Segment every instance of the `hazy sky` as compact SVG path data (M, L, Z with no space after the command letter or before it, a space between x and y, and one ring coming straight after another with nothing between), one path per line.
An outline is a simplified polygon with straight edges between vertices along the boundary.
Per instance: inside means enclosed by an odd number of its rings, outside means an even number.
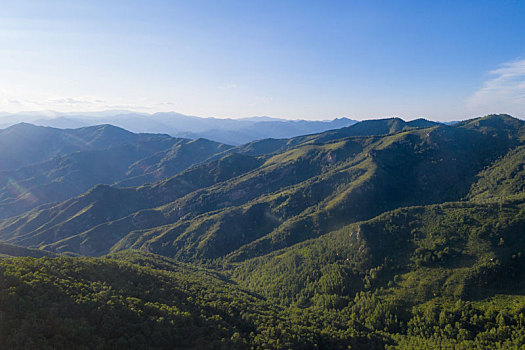
M2 1L0 15L0 111L12 112L30 110L89 111L112 109L128 109L146 112L171 111L200 116L228 117L269 116L296 119L327 119L342 116L359 119L397 115L408 119L423 117L442 121L468 118L496 112L525 117L525 1L298 1L245 1L173 1L71 1L18 1Z

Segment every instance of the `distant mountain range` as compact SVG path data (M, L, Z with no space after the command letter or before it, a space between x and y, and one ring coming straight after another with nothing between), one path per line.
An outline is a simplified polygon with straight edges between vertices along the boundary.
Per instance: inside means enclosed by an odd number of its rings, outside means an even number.
M218 142L234 145L239 145L255 140L267 138L287 138L345 127L357 122L347 118L339 118L329 121L289 120L266 117L255 117L240 119L203 118L174 113L157 113L153 114L137 113L126 111L105 111L107 112L88 113L31 112L14 114L0 114L0 127L5 127L22 122L28 122L36 125L60 128L78 128L103 124L109 124L120 127L135 133L161 133L176 137L189 138L193 139L204 138Z

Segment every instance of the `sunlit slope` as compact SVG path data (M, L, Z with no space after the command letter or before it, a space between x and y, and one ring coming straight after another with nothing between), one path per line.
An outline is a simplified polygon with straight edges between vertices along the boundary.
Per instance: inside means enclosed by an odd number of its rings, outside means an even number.
M196 173L188 173L180 184L175 178L167 188L163 183L124 190L99 188L101 198L85 195L91 204L78 205L73 212L64 211L64 204L28 214L1 224L1 236L13 243L43 247L56 251L98 255L121 249L138 248L189 261L212 261L216 260L239 261L264 254L325 233L352 222L370 218L398 207L458 200L466 196L480 171L521 143L521 122L507 116L485 117L483 127L476 126L477 120L459 126L435 126L423 129L414 128L384 136L345 137L325 142L308 140L286 151L252 161L251 157L238 155L235 159L236 166L243 170L213 181L203 181L192 187L190 178L200 179L198 173L207 172L205 165L195 168ZM156 201L157 194L171 188L162 200ZM127 199L122 193L126 192L141 194ZM500 128L500 122L509 127ZM393 120L386 120L387 127ZM316 140L324 137L321 133Z
M392 293L412 303L422 302L438 296L474 299L504 292L525 292L525 271L523 267L525 256L525 237L522 232L525 225L525 199L502 203L479 204L468 202L461 202L399 209L385 213L373 219L347 226L323 236L232 266L232 275L246 286L269 297L295 302L305 299L312 302L317 294L333 294L352 299L357 292L383 287L387 295Z
M231 154L219 160L207 163L190 169L178 175L154 184L128 188L117 188L104 185L97 186L80 196L64 202L34 210L22 216L2 221L2 235L1 239L12 242L18 242L25 245L36 246L57 241L105 222L121 218L144 208L156 207L196 190L238 175L259 165L262 160L244 155ZM140 225L141 221L146 217L147 213L139 213L133 215L134 224ZM101 243L107 245L111 237L106 237Z
M523 194L525 190L525 146L519 146L497 161L492 165L477 175L478 180L472 186L467 198L471 200L479 201L495 199L502 199L511 196Z
M486 134L482 132L442 126L421 130L414 130L377 138L353 138L317 145L306 144L272 157L267 161L266 166L277 164L280 171L283 164L293 163L294 170L286 179L293 179L295 173L306 174L317 166L315 159L325 163L318 174L279 190L267 189L265 193L256 198L252 186L244 186L243 181L224 184L221 189L208 189L189 195L160 209L168 219L176 222L147 230L134 231L116 247L142 248L187 260L215 259L226 256L226 260L237 261L268 253L274 250L324 233L348 223L372 217L384 211L403 206L457 200L466 195L476 173L517 143L514 136ZM231 203L230 193L238 193L248 199L245 204L221 208ZM354 152L341 156L353 144L357 144ZM253 172L240 179L250 181L253 177ZM253 182L266 185L272 183L264 180Z
M14 226L17 231L20 224L24 223L23 230L31 232L37 228L38 232L45 231L50 227L56 227L60 231L60 220L66 219L68 223L65 227L69 234L77 232L90 223L77 224L79 218L86 218L86 222L90 221L91 226L110 220L118 218L120 213L132 212L138 208L148 208L167 203L172 191L164 191L160 201L142 200L126 194L134 192L124 190L124 194L117 195L118 191L108 190L108 195L102 197L97 206L98 196L93 200L89 200L90 196L82 196L80 201L92 203L96 207L107 208L107 214L100 210L93 212L86 203L79 205L72 205L77 201L70 201L50 210L37 214L38 210L27 215L21 220L16 219L15 225L10 225L14 220L8 220L9 232L12 233ZM226 146L204 140L187 141L183 140L177 140L174 145L165 151L159 152L132 165L126 173L127 179L119 184L121 185L149 180L165 176L170 172L177 172L192 162L202 161L206 157L217 152L225 154L229 152ZM57 171L54 163L42 167L36 166L23 172L32 176L36 172L47 169L53 174L60 177L60 181L54 182L50 185L45 185L48 196L38 196L45 197L43 201L66 195L64 191L56 191L56 189L64 189L71 177L59 175L66 173L66 175L75 174L81 178L91 174L88 169L77 170L79 164L87 164L87 166L94 166L96 170L107 177L112 175L107 175L114 165L106 167L98 167L97 164L103 164L95 157L92 162L68 161L71 156L67 156L67 161L62 160L60 164L66 164L67 171ZM379 122L363 122L355 126L359 133L367 132L374 133L379 131L386 132L393 130L391 124L402 125L395 119L383 121L386 126L380 130L376 126ZM6 198L7 202L4 206L6 212L23 209L27 202L27 197L14 199ZM271 151L259 149L252 151L253 144L244 148L240 147L232 150L246 154L258 154ZM234 163L241 168L251 167L251 162L246 158L244 162L236 158ZM116 209L118 213L114 216L115 209L110 207L108 203L115 203L119 201L119 206L129 207L125 209ZM99 154L107 157L114 153L118 158L118 153L103 151ZM33 187L29 194L33 196L39 192L37 188ZM322 134L310 137L306 141L310 143ZM60 239L61 233L54 233L53 239ZM300 143L300 140L290 140L288 148L293 143ZM147 196L151 198L156 197L155 190ZM26 228L25 221L35 221ZM45 176L40 176L36 179L44 178L44 182L50 180ZM115 163L126 168L121 160ZM188 186L181 184L182 193ZM48 218L52 218L51 222L43 225ZM344 129L340 130L345 135L349 132ZM192 176L198 176L193 173L185 178L187 179ZM173 195L170 200L176 199L178 195ZM82 153L75 157L84 157ZM95 194L102 192L100 188ZM38 204L34 202L30 203L34 206ZM73 209L65 211L65 207ZM90 175L88 182L93 180ZM21 182L28 187L27 182ZM369 123L374 127L368 128ZM69 221L68 216L74 218ZM306 140L300 137L301 142ZM22 206L17 208L21 201ZM113 200L107 197L115 197ZM77 215L78 212L85 215ZM45 242L45 238L39 242ZM329 133L333 135L336 131ZM73 188L78 191L78 187Z

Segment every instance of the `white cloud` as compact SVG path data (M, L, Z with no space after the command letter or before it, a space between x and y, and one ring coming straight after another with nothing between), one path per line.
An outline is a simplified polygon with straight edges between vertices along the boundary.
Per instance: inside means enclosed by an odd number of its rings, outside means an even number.
M467 106L470 110L479 114L502 113L508 113L517 116L525 116L525 58L511 62L505 63L498 68L489 72L492 77L484 83L483 87L474 93L467 101Z
M104 99L93 97L55 97L51 98L42 96L31 96L31 98L22 98L19 96L5 94L0 89L0 112L10 113L43 111L72 112L95 112L107 110L130 110L140 112L155 112L162 111L167 112L173 110L176 104L172 102L161 102L147 99L132 101L136 103L130 103L125 99L117 99L109 101Z
M50 100L51 103L59 105L67 105L86 104L95 104L98 102L92 102L94 101L80 99L74 98L62 98L60 99Z

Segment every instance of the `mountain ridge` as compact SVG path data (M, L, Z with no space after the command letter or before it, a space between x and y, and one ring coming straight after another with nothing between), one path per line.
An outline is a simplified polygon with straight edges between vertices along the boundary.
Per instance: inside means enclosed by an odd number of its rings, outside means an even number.
M1 118L13 121L5 125L13 124L21 120L39 125L63 128L77 128L100 124L111 124L138 133L166 133L179 138L207 138L222 143L240 145L258 139L274 136L288 138L310 133L329 130L353 124L357 121L346 118L336 118L330 121L291 120L276 118L245 118L237 119L203 118L172 112L160 112L151 114L126 111L108 111L99 113L64 113L50 112L47 117L36 112L30 112L19 114L6 114Z
M336 228L341 224L373 217L382 212L409 205L428 204L450 200L459 200L466 195L476 174L506 152L519 144L522 136L521 121L514 125L514 132L503 131L499 133L469 123L453 126L433 125L425 129L411 127L399 119L392 118L322 133L281 141L282 153L274 152L255 163L257 167L215 184L208 182L200 189L195 188L172 202L144 204L142 208L131 208L116 216L99 218L96 226L87 227L83 232L73 228L86 226L62 226L59 214L54 224L41 225L21 218L0 224L0 231L5 240L11 235L13 243L23 243L22 237L35 237L25 242L64 252L82 249L85 254L100 255L116 249L140 248L185 260L225 258L232 261L238 261L269 252ZM233 224L240 228L232 238L225 239L233 232L227 233ZM48 217L50 208L39 214L30 214L33 218ZM32 227L42 227L31 234L26 227L32 222ZM310 236L303 234L306 227L314 228ZM51 237L51 241L38 238L41 233ZM361 136L368 125L371 136ZM249 222L260 222L252 232ZM347 218L338 223L334 222L333 217ZM91 207L80 206L86 215ZM455 187L442 182L447 178ZM104 237L115 237L102 244ZM245 220L248 226L241 228Z

